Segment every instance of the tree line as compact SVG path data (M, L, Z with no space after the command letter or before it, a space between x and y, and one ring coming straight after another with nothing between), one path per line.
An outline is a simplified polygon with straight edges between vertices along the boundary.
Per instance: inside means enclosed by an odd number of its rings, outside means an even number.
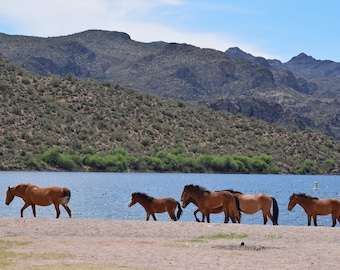
M250 157L238 154L226 155L214 155L202 154L196 157L189 157L185 155L182 148L176 148L171 153L164 151L159 151L153 156L146 155L136 156L131 155L124 149L119 147L104 155L95 154L95 150L89 147L82 155L68 153L64 154L60 147L54 147L47 150L43 153L37 155L35 161L30 161L28 165L33 169L44 170L53 168L58 170L73 171L121 172L135 171L142 172L172 172L195 173L231 173L254 174L275 174L280 173L280 169L275 163L271 155L265 154ZM307 160L300 164L296 165L296 169L295 173L304 174L317 174L330 172L336 165L332 159L327 159L322 166L317 166L313 160Z

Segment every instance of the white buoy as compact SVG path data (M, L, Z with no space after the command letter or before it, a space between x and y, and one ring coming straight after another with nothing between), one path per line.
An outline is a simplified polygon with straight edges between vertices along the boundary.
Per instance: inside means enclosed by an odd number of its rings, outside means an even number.
M315 183L314 181L314 187L313 188L314 190L318 190L319 189L317 180Z

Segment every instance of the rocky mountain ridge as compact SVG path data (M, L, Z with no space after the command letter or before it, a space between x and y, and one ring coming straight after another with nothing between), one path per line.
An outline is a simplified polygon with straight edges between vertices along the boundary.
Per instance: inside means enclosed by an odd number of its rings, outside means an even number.
M301 53L285 63L283 63L279 60L275 59L266 59L262 57L256 57L250 54L243 51L239 47L234 47L228 49L225 53L231 57L237 57L249 60L255 62L268 68L276 69L281 70L289 70L298 74L301 74L309 76L314 75L312 76L340 77L340 63L335 62L330 60L318 60L304 53Z
M125 33L96 30L91 30L63 37L43 38L0 34L0 52L5 58L41 75L52 74L64 75L71 74L81 78L87 78L119 84L142 92L203 105L216 110L225 110L236 114L240 113L249 117L254 117L291 128L305 129L310 128L340 140L340 109L337 99L340 95L339 81L340 64L330 61L322 61L303 54L293 58L286 63L253 56L236 49L223 52L211 49L202 49L191 45L185 44L158 42L146 43L134 41Z

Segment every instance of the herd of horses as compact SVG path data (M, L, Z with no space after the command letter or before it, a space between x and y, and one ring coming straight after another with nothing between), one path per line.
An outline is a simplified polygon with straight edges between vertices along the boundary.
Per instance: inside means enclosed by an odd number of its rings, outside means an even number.
M155 213L162 213L167 212L172 220L179 220L183 212L182 207L184 208L191 203L197 206L197 210L194 211L195 221L210 222L210 214L220 213L224 212L224 221L226 224L230 220L234 223L241 223L241 213L252 214L262 211L264 226L269 218L273 225L278 225L279 208L276 199L272 196L264 194L244 194L238 191L230 190L210 191L198 185L184 185L184 188L181 196L182 208L180 203L173 198L154 198L145 193L139 192L133 192L127 206L130 207L138 203L146 210L146 222L151 216L156 221ZM31 205L34 217L36 217L36 205L43 206L54 205L56 212L56 219L60 217L60 204L64 207L70 218L72 217L70 208L68 206L72 194L68 188L57 187L41 188L35 185L29 184L19 184L13 187L8 187L6 194L6 204L9 205L13 200L16 195L24 200L24 205L21 209L20 213L22 218L24 210ZM312 217L314 221L314 226L317 226L317 215L332 215L332 226L336 226L336 219L340 224L340 200L335 198L321 199L301 193L297 194L293 193L290 197L288 206L288 210L292 210L297 203L304 209L308 217L308 227L311 223ZM202 216L201 221L197 216L197 212L201 212Z

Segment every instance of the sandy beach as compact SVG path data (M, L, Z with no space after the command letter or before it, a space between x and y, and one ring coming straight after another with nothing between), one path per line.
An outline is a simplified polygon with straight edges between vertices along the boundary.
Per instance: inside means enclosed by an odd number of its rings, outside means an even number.
M339 239L339 225L332 227L284 226L260 225L230 224L183 222L125 221L77 219L11 218L0 218L1 269L72 269L208 269L338 269L340 248Z

